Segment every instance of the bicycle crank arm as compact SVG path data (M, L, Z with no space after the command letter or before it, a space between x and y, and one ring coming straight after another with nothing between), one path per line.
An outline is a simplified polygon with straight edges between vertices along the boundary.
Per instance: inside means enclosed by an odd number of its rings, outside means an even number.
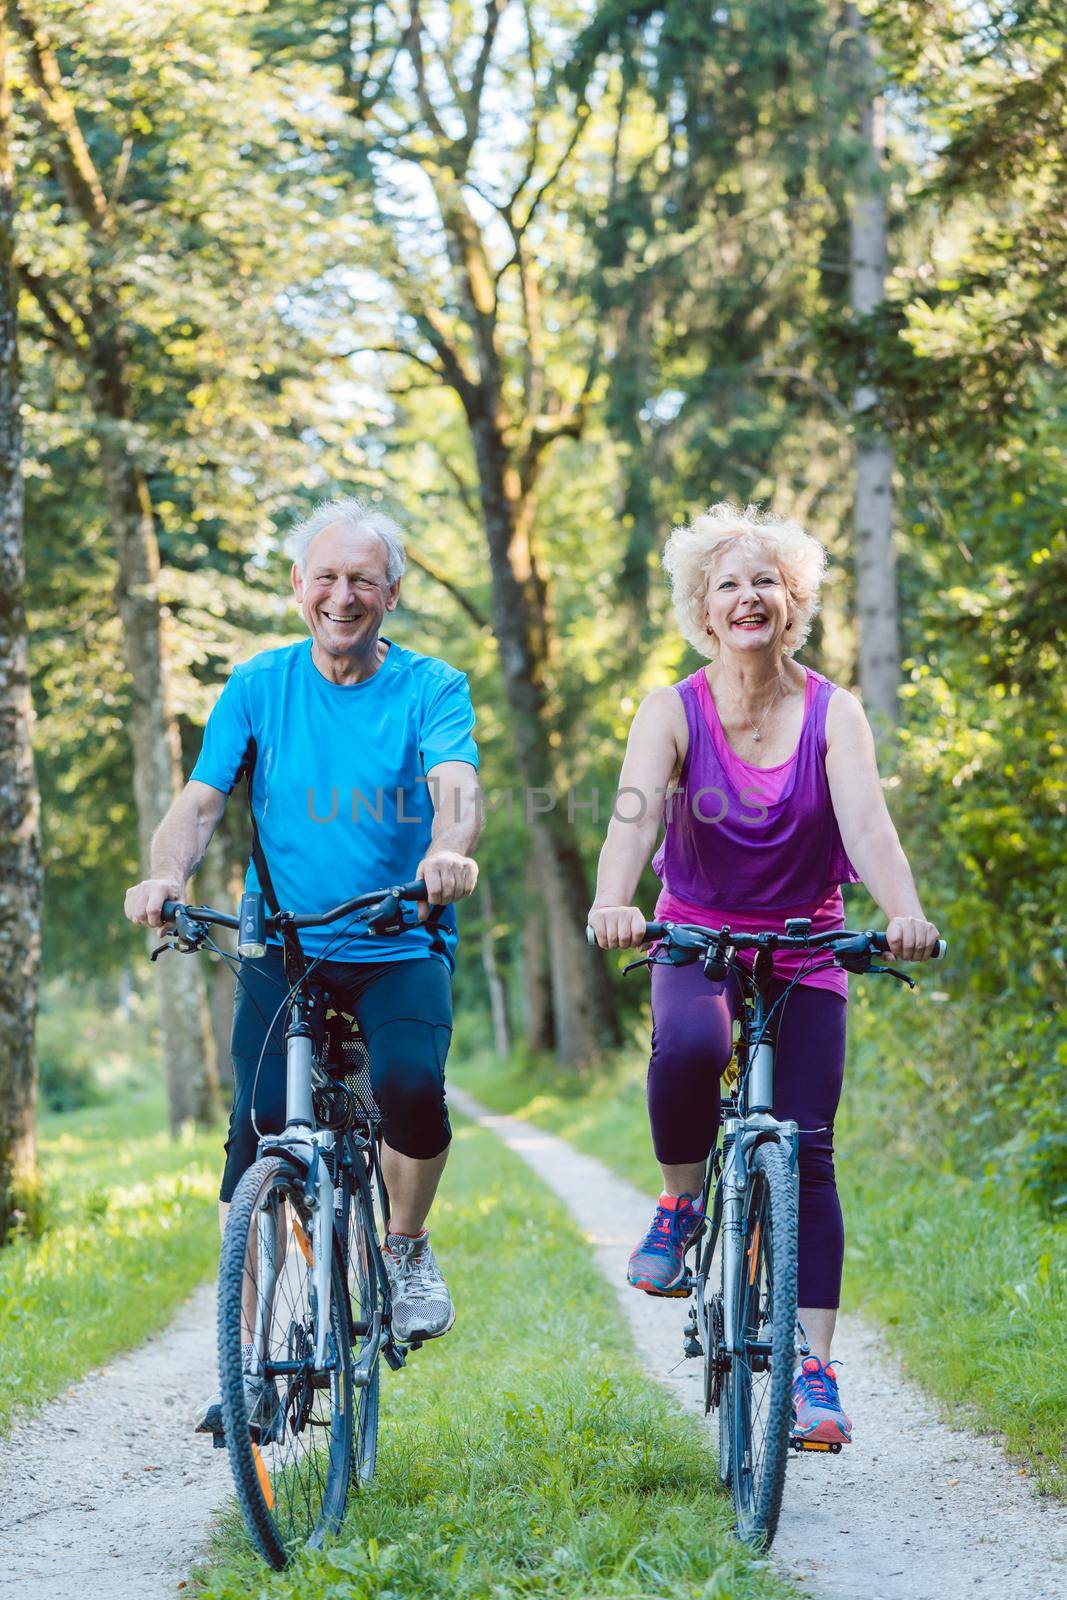
M375 1367L382 1348L383 1338L381 1312L376 1310L373 1317L371 1337L359 1360L353 1362L352 1373L352 1385L357 1388L367 1387L373 1379Z

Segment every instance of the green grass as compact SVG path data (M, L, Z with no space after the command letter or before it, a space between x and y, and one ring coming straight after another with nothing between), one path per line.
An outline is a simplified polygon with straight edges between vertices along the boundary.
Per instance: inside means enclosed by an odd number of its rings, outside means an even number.
M35 1406L119 1351L130 1348L170 1319L178 1302L217 1268L218 1237L215 1205L221 1159L221 1132L186 1136L175 1143L167 1134L162 1088L127 1095L106 1104L40 1118L39 1156L44 1188L45 1231L39 1239L19 1237L0 1253L0 1431L6 1431L22 1409Z
M886 1049L900 1054L900 1034L872 1026L868 1014L851 1046L845 1100L836 1138L838 1172L846 1223L845 1306L863 1310L885 1326L891 1346L952 1422L1001 1435L1008 1453L1042 1490L1067 1500L1067 1225L1047 1220L1026 1201L983 1174L973 1178L952 1171L932 1127L923 1134L913 1115L905 1128L884 1086L879 1062ZM544 1062L532 1068L473 1056L452 1073L458 1082L495 1110L511 1112L563 1136L654 1196L660 1175L652 1156L644 1100L645 1057L627 1051L596 1076L562 1077Z
M594 1272L587 1248L565 1215L523 1164L486 1132L461 1126L434 1216L434 1241L458 1305L458 1322L446 1341L424 1347L401 1374L384 1373L380 1469L368 1492L354 1498L342 1536L327 1552L303 1556L282 1574L269 1574L253 1556L236 1516L223 1527L209 1568L197 1575L201 1594L213 1600L299 1596L301 1600L507 1600L527 1596L682 1600L777 1600L795 1592L765 1565L752 1559L732 1538L732 1507L720 1487L706 1429L680 1414L652 1382L640 1376L611 1291Z

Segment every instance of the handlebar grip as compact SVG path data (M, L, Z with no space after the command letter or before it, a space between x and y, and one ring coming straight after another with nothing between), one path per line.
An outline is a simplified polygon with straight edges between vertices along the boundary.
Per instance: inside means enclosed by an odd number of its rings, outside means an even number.
M182 903L176 900L165 900L162 905L161 910L162 919L164 923L173 921L175 915Z
M646 922L645 933L641 942L645 944L663 938L666 925L658 922ZM597 942L595 932L591 926L587 925L586 930L586 940L592 946L596 946Z
M416 880L397 887L396 892L400 899L410 901L425 901L427 897L427 889L423 880Z
M871 933L871 945L873 950L879 953L889 953L889 946L885 933L880 931ZM947 952L947 941L939 937L931 959L943 959Z

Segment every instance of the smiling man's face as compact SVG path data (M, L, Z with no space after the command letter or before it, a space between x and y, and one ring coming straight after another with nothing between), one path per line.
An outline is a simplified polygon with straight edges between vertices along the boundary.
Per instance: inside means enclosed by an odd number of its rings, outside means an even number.
M373 654L384 615L397 607L400 583L388 584L386 546L374 533L353 531L341 524L331 524L315 536L308 550L305 574L295 564L292 571L293 588L303 617L319 651L329 658L356 658Z

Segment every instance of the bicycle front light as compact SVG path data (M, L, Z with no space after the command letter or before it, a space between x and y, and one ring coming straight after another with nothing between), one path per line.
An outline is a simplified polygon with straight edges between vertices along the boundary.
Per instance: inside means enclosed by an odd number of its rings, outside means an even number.
M257 892L243 894L239 909L238 954L243 958L262 958L266 950L264 902L262 894Z

